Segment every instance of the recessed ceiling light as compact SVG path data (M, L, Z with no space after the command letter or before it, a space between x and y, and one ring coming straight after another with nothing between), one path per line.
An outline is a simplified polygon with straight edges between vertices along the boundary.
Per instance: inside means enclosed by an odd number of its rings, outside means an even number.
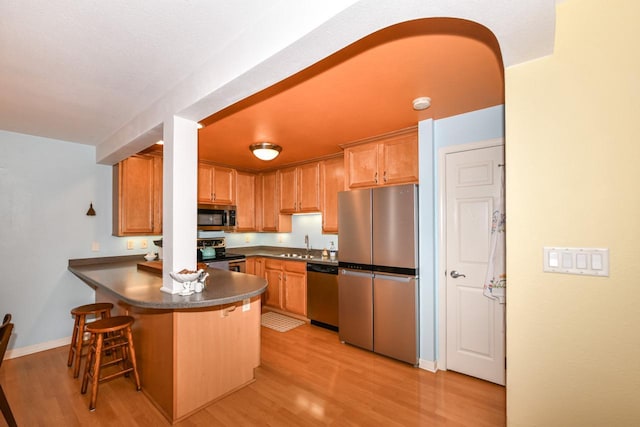
M414 99L412 105L413 103L413 109L416 110L424 110L430 107L431 105L431 98L427 97L419 97L415 99Z

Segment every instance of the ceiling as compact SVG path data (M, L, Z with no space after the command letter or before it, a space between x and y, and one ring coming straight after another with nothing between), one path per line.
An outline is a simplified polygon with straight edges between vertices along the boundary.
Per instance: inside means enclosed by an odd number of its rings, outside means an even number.
M340 153L340 145L416 125L418 121L430 118L439 119L504 103L503 65L496 39L486 28L469 21L433 18L402 23L377 32L345 48L324 60L277 84L200 121L205 127L199 131L199 158L253 171L267 169ZM274 160L266 162L257 159L249 152L249 145L263 140L283 146L282 154ZM414 111L411 100L421 96L431 97L432 105L428 110Z
M504 103L503 68L550 54L553 48L556 0L477 0L466 2L443 0L385 2L381 0L340 0L328 2L293 2L288 0L223 2L206 0L157 0L153 2L59 0L52 2L25 0L18 2L0 1L0 130L95 146L97 163L112 164L151 145L162 134L165 121L173 116L210 125L200 131L202 157L250 169L269 168L339 151L337 145L409 126L427 117L439 118ZM267 165L251 158L247 145L266 138L285 147L280 157ZM425 95L433 99L433 106L421 114L410 109L412 98ZM459 19L430 19L443 16Z

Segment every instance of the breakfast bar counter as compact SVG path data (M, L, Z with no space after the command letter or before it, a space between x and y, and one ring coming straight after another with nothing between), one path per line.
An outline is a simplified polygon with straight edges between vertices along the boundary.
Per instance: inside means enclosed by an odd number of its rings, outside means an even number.
M141 258L136 256L70 260L68 270L96 291L96 302L110 302L114 304L112 315L124 314L134 317L133 336L143 391L171 423L176 423L213 402L254 381L254 370L260 363L260 333L261 295L266 289L266 281L258 276L208 268L209 277L204 291L186 296L161 292L162 280L161 275L138 268Z

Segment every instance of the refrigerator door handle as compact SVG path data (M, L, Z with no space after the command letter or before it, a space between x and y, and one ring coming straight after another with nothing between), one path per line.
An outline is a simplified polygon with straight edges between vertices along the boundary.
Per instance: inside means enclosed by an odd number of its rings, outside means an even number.
M340 274L343 275L347 276L366 277L372 277L372 273L370 271L368 272L364 272L351 270L345 269L340 269Z
M374 276L376 278L380 278L399 282L403 282L407 283L417 278L416 276L398 275L390 273L375 273Z

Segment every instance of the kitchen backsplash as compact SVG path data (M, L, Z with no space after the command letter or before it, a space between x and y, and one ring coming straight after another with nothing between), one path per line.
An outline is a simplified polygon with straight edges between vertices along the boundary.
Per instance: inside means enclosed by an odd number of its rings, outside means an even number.
M322 218L321 214L307 214L301 215L297 214L292 217L292 233L236 233L210 232L200 231L197 237L215 237L222 236L226 237L226 244L228 248L254 246L275 246L299 248L305 248L305 235L309 236L310 245L312 249L329 249L330 242L334 242L336 249L338 249L338 239L336 234L322 234Z

